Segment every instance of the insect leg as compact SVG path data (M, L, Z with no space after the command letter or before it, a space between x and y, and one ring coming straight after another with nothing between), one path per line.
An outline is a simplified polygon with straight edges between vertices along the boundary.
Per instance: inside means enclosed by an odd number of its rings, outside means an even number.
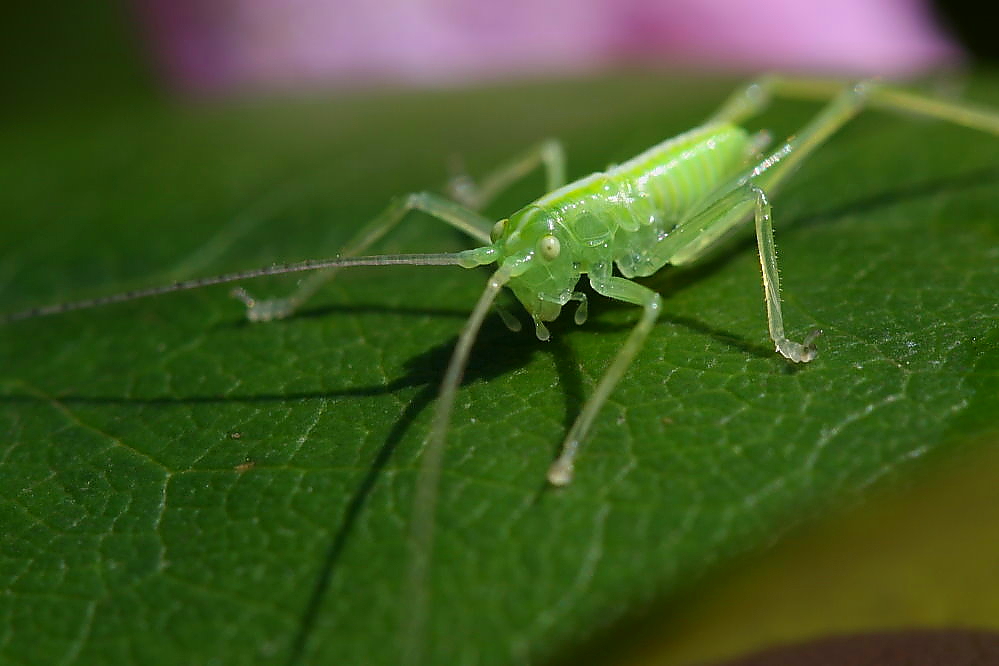
M894 112L914 114L951 122L963 126L999 135L999 113L964 102L955 102L886 85L874 80L848 84L836 80L792 77L766 76L752 82L732 95L710 119L709 123L719 122L740 123L748 117L758 114L768 107L774 97L809 100L829 100L852 88L862 90L862 105L872 108Z
M776 346L777 351L785 357L795 362L808 362L815 358L817 352L813 342L819 334L820 330L812 330L801 344L790 340L785 335L780 295L779 276L773 232L771 207L763 190L755 186L749 187L756 200L755 225L761 265L770 336Z
M392 202L387 209L363 227L339 253L340 257L350 257L359 255L390 231L412 210L419 210L452 226L484 244L489 244L489 230L493 223L470 209L433 193L421 192L399 197ZM266 321L288 317L323 285L336 275L336 268L313 273L301 283L294 293L284 298L268 300L257 300L241 288L233 290L232 295L246 305L248 319L252 321Z
M500 193L539 165L544 167L546 178L546 191L551 191L563 186L566 182L565 154L560 141L549 139L533 147L525 153L502 165L483 178L478 184L466 174L454 176L448 184L448 193L453 199L474 210L481 210L487 205Z
M773 191L791 174L798 165L843 125L858 114L868 104L875 103L898 110L917 111L968 126L999 133L999 115L884 88L875 82L861 82L844 89L807 125L796 135L737 179L732 186L722 189L720 195L682 222L678 228L656 248L670 264L679 265L696 260L748 214L750 204L755 205L755 219L771 337L782 355L795 362L807 362L816 356L813 344L816 333L811 333L802 344L788 340L784 332L779 292L779 279L774 245L770 206L764 191ZM819 84L806 80L788 80L772 78L751 85L747 90L735 95L716 116L731 122L761 108L773 89L784 93L819 94Z
M590 272L590 283L597 292L604 296L643 307L643 315L599 382L594 392L586 402L569 431L563 444L561 453L549 469L547 477L550 483L557 486L564 486L572 480L574 461L580 444L587 434L595 417L645 341L660 312L661 299L658 293L624 278L609 276L609 270Z
M661 250L669 253L664 257L669 264L680 265L691 263L699 259L752 212L754 216L761 264L770 335L779 353L793 362L808 362L816 356L816 350L813 342L819 331L812 331L801 344L788 339L785 334L780 297L779 277L774 239L770 204L763 190L753 182L745 182L714 199L683 222L662 245Z
M919 114L994 134L999 134L999 114L962 103L953 103L883 86L875 81L864 81L844 88L800 131L741 177L738 183L752 183L771 193L791 174L798 165L842 126L868 107ZM803 96L817 96L823 91L820 83L808 80L771 79L773 88L783 94ZM826 90L832 84L825 82Z

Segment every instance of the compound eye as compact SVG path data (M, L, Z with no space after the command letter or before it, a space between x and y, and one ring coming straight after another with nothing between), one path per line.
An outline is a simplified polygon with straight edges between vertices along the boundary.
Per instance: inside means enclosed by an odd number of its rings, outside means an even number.
M559 256L560 252L560 242L555 236L547 235L541 238L538 243L538 251L546 260L553 260Z
M497 242L504 234L509 220L507 219L502 219L494 224L490 233L490 238L493 243Z

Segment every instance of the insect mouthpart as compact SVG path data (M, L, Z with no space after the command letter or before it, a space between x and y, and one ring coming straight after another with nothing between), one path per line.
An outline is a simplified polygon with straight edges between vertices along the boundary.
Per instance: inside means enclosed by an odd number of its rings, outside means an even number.
M495 223L490 232L490 238L491 242L496 243L505 233L509 222L509 218L504 218Z

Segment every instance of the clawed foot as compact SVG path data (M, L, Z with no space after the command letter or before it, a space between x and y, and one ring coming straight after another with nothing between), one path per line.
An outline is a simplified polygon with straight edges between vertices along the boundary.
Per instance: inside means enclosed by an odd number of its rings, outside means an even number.
M817 355L817 348L814 341L822 334L821 329L814 329L806 335L805 340L801 344L786 340L782 344L778 344L777 351L790 360L797 363L807 363L814 359Z
M242 288L232 289L231 296L243 302L247 309L246 314L248 320L252 322L263 322L286 318L295 312L296 303L291 299L287 298L279 299L257 300Z
M559 457L550 467L547 474L547 481L554 486L559 487L563 487L569 484L573 477L573 464Z

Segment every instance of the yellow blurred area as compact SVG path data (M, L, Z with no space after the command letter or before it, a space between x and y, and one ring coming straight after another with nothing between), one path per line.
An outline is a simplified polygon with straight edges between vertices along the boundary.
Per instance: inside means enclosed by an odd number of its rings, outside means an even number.
M609 663L637 666L672 666L712 662L783 644L800 642L831 635L914 628L962 628L999 629L999 596L989 593L999 588L999 438L965 448L962 453L911 480L906 487L876 494L862 505L794 532L771 550L742 560L703 589L676 599L612 638Z

